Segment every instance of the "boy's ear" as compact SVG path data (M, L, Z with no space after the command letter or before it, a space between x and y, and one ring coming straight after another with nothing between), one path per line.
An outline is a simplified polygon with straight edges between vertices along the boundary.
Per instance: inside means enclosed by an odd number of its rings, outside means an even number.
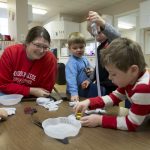
M132 65L130 68L132 73L138 74L139 72L139 67L136 65Z

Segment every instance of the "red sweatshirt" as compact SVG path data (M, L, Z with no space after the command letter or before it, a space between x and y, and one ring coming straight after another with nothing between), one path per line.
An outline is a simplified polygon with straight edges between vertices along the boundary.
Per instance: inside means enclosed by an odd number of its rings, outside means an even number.
M98 97L94 98L90 98L90 108L92 109L101 108L109 106L118 105L121 100L123 100L128 99L132 104L130 109L129 110L129 114L126 116L113 116L103 115L102 118L102 126L106 128L111 128L123 130L135 131L137 127L139 127L143 122L146 117L150 115L150 75L148 71L146 71L138 80L135 85L128 85L127 87L123 88L119 88L108 96Z
M10 94L15 93L21 94L25 96L29 96L30 88L31 87L36 87L43 88L51 92L55 83L56 76L57 70L57 62L55 57L49 50L41 59L37 60L29 60L27 57L26 53L25 46L21 44L17 44L6 48L0 60L0 91L4 93Z

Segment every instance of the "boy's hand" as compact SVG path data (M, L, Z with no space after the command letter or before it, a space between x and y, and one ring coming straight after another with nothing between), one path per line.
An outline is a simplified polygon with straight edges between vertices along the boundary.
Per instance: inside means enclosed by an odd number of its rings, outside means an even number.
M70 100L73 101L79 101L79 96L77 95L73 96L71 96Z
M91 83L87 80L86 80L82 82L81 87L82 89L86 89L89 85Z
M4 119L5 120L8 116L8 114L6 110L2 109L0 109L0 118Z
M84 69L87 76L89 76L93 73L94 69L95 68L88 67Z
M73 109L76 115L79 111L80 112L83 114L84 113L86 109L88 109L89 104L90 106L90 100L88 99L81 102L78 102L74 107Z
M91 127L101 126L102 122L102 116L101 115L91 114L93 115L85 116L80 119L82 126Z

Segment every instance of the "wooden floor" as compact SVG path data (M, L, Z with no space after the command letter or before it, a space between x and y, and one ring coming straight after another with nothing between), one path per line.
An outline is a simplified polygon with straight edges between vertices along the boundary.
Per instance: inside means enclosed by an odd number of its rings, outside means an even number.
M61 93L66 93L66 85L61 85L55 84L55 88Z

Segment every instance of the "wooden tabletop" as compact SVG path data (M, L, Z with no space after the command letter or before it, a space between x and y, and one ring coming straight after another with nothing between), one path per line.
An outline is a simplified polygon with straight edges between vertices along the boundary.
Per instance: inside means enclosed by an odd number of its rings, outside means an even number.
M42 121L48 118L53 117L65 117L72 114L71 109L68 104L68 102L64 102L60 104L58 111L50 112L41 106L35 105L37 104L33 101L29 102L23 102L19 104L15 105L16 109L16 114L9 117L7 121L0 122L0 150L150 150L150 123L143 130L136 132L118 131L120 130L107 129L99 127L95 128L88 128L82 127L79 133L76 137L69 138L69 144L66 145L54 139L47 136L42 129L35 125L31 121L31 116L27 114L24 114L24 107L32 107L36 108L38 112L34 115Z

